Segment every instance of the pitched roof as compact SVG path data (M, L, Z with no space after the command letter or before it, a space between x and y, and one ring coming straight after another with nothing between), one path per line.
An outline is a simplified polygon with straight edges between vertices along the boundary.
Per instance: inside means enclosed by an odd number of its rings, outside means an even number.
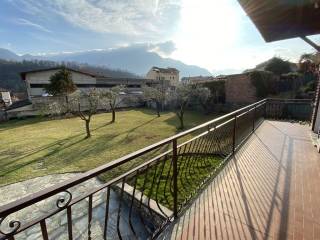
M303 37L320 33L320 0L314 0L313 1L307 0L238 0L245 11L259 30L266 42L281 40L298 37Z
M162 73L179 73L179 71L175 68L169 68L171 67L166 68L162 68L153 66L152 69L152 70L161 72Z
M23 80L25 80L26 74L30 73L45 72L45 71L58 70L62 69L62 67L51 67L53 68L49 68L41 69L28 71L22 72L21 71L20 75ZM77 70L71 68L65 67L66 69L70 71L79 73L93 77L105 77L97 74L96 74L83 71Z

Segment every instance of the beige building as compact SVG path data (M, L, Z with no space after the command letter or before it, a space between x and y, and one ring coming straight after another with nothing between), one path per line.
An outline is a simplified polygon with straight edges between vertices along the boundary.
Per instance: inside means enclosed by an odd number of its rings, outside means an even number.
M175 68L166 68L152 67L148 72L146 76L147 79L160 80L165 80L170 82L170 85L176 85L179 81L179 71Z

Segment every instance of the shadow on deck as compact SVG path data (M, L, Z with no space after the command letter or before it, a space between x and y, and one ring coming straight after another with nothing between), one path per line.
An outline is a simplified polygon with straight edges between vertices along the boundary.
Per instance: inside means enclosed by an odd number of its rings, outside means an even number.
M309 127L295 123L266 120L239 150L223 170L208 186L190 206L160 238L175 239L320 239L320 157L311 142Z

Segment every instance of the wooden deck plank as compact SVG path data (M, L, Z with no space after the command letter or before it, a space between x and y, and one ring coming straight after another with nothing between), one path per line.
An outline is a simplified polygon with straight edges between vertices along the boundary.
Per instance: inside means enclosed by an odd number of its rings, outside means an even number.
M320 156L312 145L308 126L295 123L272 121L265 121L240 149L223 170L199 196L186 212L182 215L164 237L174 239L320 239Z

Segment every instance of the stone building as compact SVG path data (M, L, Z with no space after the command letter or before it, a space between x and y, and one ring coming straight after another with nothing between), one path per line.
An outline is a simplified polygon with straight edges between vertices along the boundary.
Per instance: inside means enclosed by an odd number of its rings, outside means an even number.
M179 81L179 71L175 68L166 68L152 67L148 72L146 76L147 79L160 80L170 81L170 85L175 86Z

